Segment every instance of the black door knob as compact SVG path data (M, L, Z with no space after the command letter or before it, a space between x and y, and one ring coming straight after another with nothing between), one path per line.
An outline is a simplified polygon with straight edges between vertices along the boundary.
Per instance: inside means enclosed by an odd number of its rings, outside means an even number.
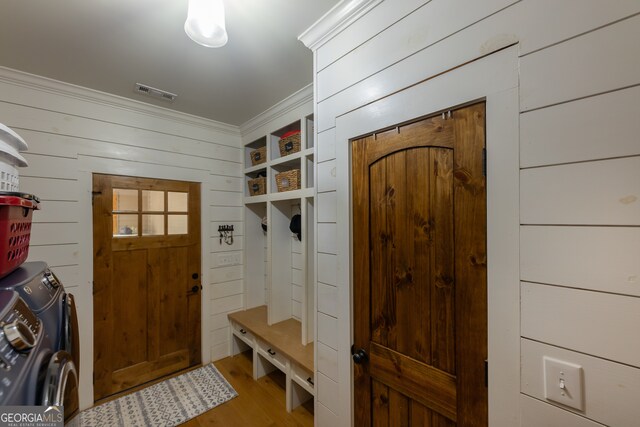
M355 350L352 354L352 358L354 362L354 363L359 364L365 363L369 359L368 355L365 350L361 348L362 349Z
M200 286L198 285L194 285L191 290L192 290L192 293L197 293L200 288Z

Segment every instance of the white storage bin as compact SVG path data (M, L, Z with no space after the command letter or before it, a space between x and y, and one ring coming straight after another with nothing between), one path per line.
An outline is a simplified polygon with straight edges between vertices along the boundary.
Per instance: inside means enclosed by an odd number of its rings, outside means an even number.
M24 167L28 165L26 159L18 152L26 150L28 147L25 141L16 133L11 129L0 123L0 191L19 191L19 175L16 167Z
M15 151L25 151L29 148L23 138L18 135L17 133L5 125L0 122L0 141L4 142L13 147Z
M5 163L0 160L0 191L19 191L19 178L18 173L16 168L11 165Z

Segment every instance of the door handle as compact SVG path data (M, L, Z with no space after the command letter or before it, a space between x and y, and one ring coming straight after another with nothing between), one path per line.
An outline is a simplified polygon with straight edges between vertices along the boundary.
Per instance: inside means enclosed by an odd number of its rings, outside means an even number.
M199 290L203 289L201 285L194 285L191 289L191 294L197 294Z
M368 361L369 358L367 352L363 349L361 348L357 350L352 350L352 358L355 364L362 364Z

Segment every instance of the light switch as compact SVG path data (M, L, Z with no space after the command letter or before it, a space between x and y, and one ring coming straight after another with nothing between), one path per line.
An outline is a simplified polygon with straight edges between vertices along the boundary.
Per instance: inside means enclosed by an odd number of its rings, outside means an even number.
M545 382L545 398L569 407L582 411L584 410L584 391L583 370L581 366L575 364L544 356L543 359Z

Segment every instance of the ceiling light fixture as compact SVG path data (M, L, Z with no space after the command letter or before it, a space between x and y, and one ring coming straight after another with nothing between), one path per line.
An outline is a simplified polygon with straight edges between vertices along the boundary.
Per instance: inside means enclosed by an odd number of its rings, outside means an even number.
M186 33L192 40L201 45L208 47L223 47L227 42L228 38L225 23L225 13L223 0L189 0L188 5L188 13L184 28Z

